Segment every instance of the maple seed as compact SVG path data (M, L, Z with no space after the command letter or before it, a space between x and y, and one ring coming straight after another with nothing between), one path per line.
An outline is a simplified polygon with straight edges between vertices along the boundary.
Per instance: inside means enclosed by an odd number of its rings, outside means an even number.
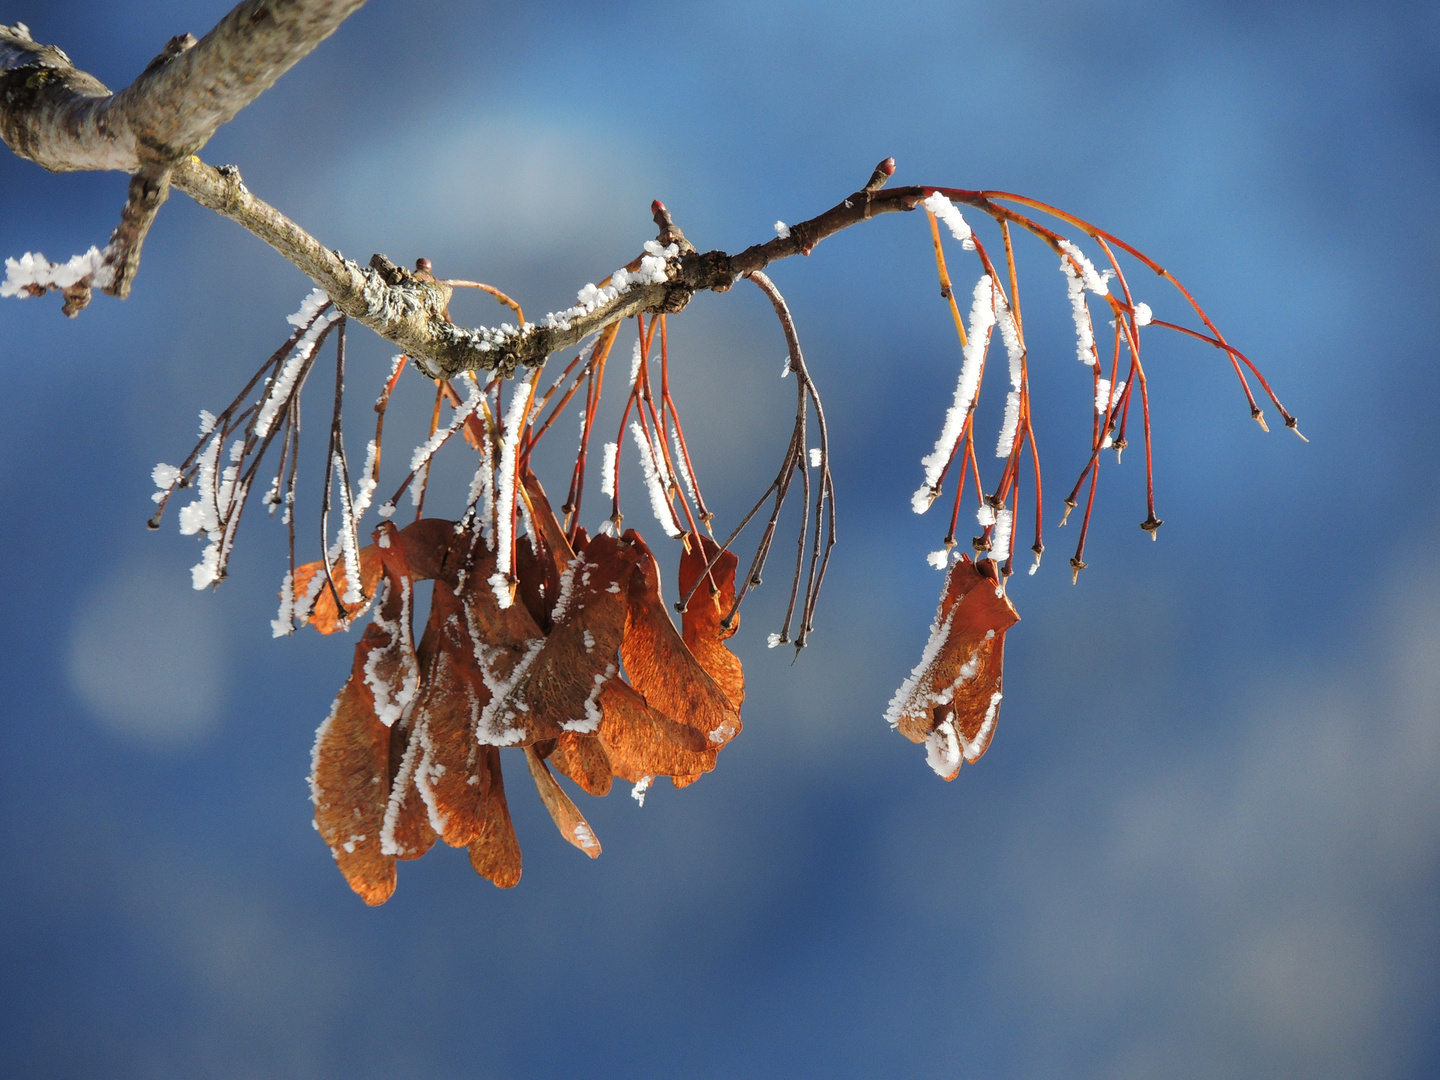
M1080 571L1088 568L1088 564L1085 563L1077 557L1072 557L1070 564L1073 570L1072 579L1072 584L1078 584L1078 576Z
M1157 518L1152 514L1139 526L1150 534L1152 541L1158 539L1158 529L1163 524L1163 520Z
M1063 527L1066 523L1071 512L1077 507L1078 503L1072 499L1068 498L1064 500L1065 511L1059 524L1059 527Z
M1264 418L1263 411L1257 406L1253 406L1251 412L1252 418L1259 424L1263 431L1268 432L1269 428Z
M974 563L963 555L948 572L930 638L920 663L893 697L885 715L888 723L911 741L925 745L927 762L943 780L954 780L964 762L974 763L984 754L994 733L1001 698L1004 633L1020 619L1011 602L988 584L995 579L988 563Z

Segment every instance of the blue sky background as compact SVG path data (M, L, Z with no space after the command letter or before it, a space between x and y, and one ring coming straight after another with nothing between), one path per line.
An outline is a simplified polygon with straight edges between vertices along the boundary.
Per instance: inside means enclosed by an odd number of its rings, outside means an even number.
M150 237L134 296L62 320L56 298L0 304L6 387L0 403L2 757L0 761L0 1072L23 1077L477 1076L1423 1077L1440 1070L1440 581L1435 474L1440 306L1440 9L1420 4L1124 3L478 5L373 3L210 143L206 160L239 165L250 187L349 256L432 257L439 272L491 281L543 313L632 256L653 231L647 206L660 196L698 246L737 250L834 203L894 154L900 181L1019 190L1065 207L1131 240L1178 274L1271 378L1312 442L1256 429L1220 355L1180 339L1148 338L1162 539L1145 539L1142 457L1104 473L1085 575L1072 589L1057 511L1088 446L1088 392L1053 256L1030 246L1022 270L1037 419L1051 497L1044 568L1011 589L1024 621L1009 635L1003 717L989 755L947 786L880 717L923 646L941 577L924 564L944 525L908 507L953 387L958 352L935 286L923 218L894 215L775 268L831 415L842 531L812 647L795 663L763 646L785 602L778 569L746 608L737 646L749 681L744 734L696 786L580 803L606 847L594 863L561 841L514 767L510 794L526 862L520 887L498 892L448 848L404 866L391 903L369 911L350 893L311 827L305 779L314 730L348 671L352 640L269 637L283 548L280 528L254 513L223 588L193 593L194 538L146 533L152 464L185 456L200 408L219 409L282 338L308 283L256 239L176 194ZM677 381L706 491L729 521L768 483L788 435L782 341L757 291L738 288L673 320ZM157 0L149 4L11 3L2 11L118 89L173 35L209 29L228 4ZM124 197L122 176L54 176L0 157L0 251L65 257L107 237ZM360 331L351 384L355 441L390 347ZM424 396L414 384L391 410L391 466L422 436ZM462 500L469 469L455 452L431 486L437 512ZM1181 306L1141 274L1136 292L1165 317ZM455 310L469 322L499 321L498 309L467 298Z

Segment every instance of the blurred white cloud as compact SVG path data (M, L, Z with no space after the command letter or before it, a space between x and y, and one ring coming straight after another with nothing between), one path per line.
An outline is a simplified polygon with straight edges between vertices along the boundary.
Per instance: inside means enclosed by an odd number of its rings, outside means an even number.
M227 679L224 636L215 607L188 587L187 577L176 570L132 559L122 562L98 582L76 616L70 633L68 671L72 688L96 719L118 735L159 748L190 743L212 730L219 719Z
M385 132L381 137L354 148L341 169L345 179L333 211L380 229L380 238L399 237L411 246L461 245L478 250L483 265L493 266L502 259L564 257L576 252L606 251L611 259L650 235L649 202L664 187L662 173L643 136L605 124L516 115L479 118L454 113L432 127ZM406 198L395 198L396 187L403 184ZM376 207L384 207L383 221L375 221Z

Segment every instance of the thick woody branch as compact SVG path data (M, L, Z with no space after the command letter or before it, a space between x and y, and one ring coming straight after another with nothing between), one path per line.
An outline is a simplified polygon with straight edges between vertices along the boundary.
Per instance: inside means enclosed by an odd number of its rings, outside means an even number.
M12 27L0 26L0 136L16 154L52 171L115 169L134 172L140 165L131 131L113 116L111 92L97 79L75 68L67 55L58 48L36 43L23 23Z
M0 27L0 136L19 155L52 171L119 170L134 173L147 164L171 163L198 150L222 126L337 29L365 0L244 0L197 44L185 34L173 40L128 88L115 95L91 75L78 70L61 49L36 43L25 26Z
M62 50L35 42L24 24L0 28L0 137L19 155L52 171L122 170L133 174L126 208L106 250L107 292L124 298L138 266L143 240L168 192L170 167L205 144L218 128L256 98L338 27L365 0L244 0L198 43L187 34L175 37L128 88L114 95L97 79L77 69ZM67 315L85 305L67 299Z
M818 216L792 227L789 234L731 255L721 251L697 253L658 202L652 208L667 257L658 276L652 268L636 280L603 290L589 302L520 327L464 329L446 318L450 287L400 269L379 255L365 268L327 248L295 223L248 191L234 167L216 170L193 155L194 150L339 25L364 0L245 0L198 44L187 35L173 39L131 87L117 95L74 66L61 50L35 43L24 26L0 27L0 136L20 155L51 169L123 169L134 174L125 211L106 251L107 291L124 297L135 271L144 237L171 185L256 234L313 279L344 313L396 344L435 377L452 377L464 371L485 370L509 377L518 369L539 367L547 357L632 314L680 311L698 290L727 291L737 279L794 254L808 255L826 237L879 214L911 209L933 189L915 187L881 191L895 169L892 158L882 162L862 189ZM67 291L66 314L75 314L89 299L89 279ZM657 255L636 257L625 269L632 273Z
M170 61L151 66L129 87L116 96L114 107L124 115L139 145L172 162L199 150L223 123L228 122L336 30L347 17L362 6L365 0L244 0L192 48L182 51Z

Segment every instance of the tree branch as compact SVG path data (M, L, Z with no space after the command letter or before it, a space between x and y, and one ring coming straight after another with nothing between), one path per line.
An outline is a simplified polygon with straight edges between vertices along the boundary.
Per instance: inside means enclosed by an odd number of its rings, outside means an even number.
M125 209L105 251L105 291L122 298L128 295L145 237L168 193L170 168L203 146L218 128L256 98L338 27L365 0L244 0L198 43L187 34L174 38L129 87L114 95L96 78L78 70L61 49L36 43L25 26L0 27L0 137L18 154L52 171L122 170L133 174ZM88 300L88 282L73 301L67 297L66 314L75 314Z
M123 114L142 148L172 162L199 150L223 123L228 122L336 30L345 19L362 6L365 0L246 0L235 7L200 42L169 61L152 66L116 98L114 107Z
M0 27L0 136L19 155L52 171L117 170L133 173L150 164L170 164L199 150L222 124L230 120L338 28L365 0L244 0L198 43L186 35L174 39L131 85L116 95L88 73L79 71L61 49L36 43L25 26Z
M736 279L794 254L808 255L822 239L878 214L912 210L933 188L880 190L895 170L892 158L880 164L864 187L829 210L790 229L789 235L752 246L733 256L721 251L695 252L658 202L659 244L629 263L574 307L520 327L460 328L445 317L450 287L402 269L378 254L367 268L343 257L247 190L236 168L214 169L193 152L336 28L364 0L244 0L198 43L187 34L173 39L128 89L113 95L95 78L77 69L61 49L36 43L23 25L0 27L0 135L17 154L53 171L115 169L133 173L128 201L94 280L122 298L128 293L146 233L172 185L258 236L313 279L344 313L397 345L436 377L451 377L468 370L485 370L509 377L519 368L537 368L547 356L638 312L679 312L698 290L727 291ZM65 313L73 315L90 300L89 277L67 288Z

